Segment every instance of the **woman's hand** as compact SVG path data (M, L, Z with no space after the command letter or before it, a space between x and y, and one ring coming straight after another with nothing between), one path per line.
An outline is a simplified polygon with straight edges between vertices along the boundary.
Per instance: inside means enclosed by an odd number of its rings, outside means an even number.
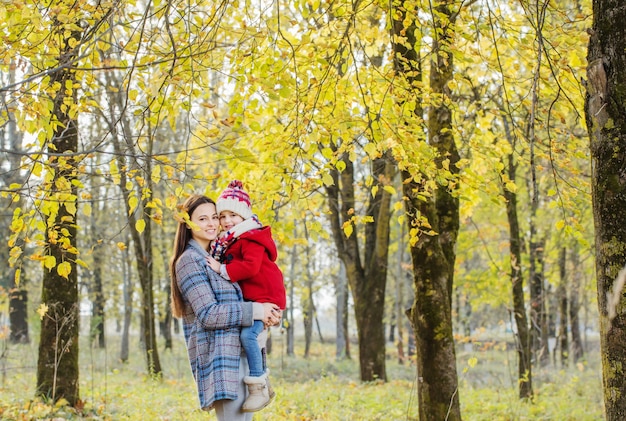
M266 327L275 326L279 325L282 318L282 310L276 305L272 303L263 303L264 311L264 316L263 321Z
M212 270L219 274L220 273L221 263L216 260L216 259L209 255L208 257L207 255L207 261Z

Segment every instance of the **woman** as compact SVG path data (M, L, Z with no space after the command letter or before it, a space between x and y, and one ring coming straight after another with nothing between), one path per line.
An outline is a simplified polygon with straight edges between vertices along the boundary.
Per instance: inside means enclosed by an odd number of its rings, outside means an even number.
M271 303L260 303L244 302L239 286L224 279L210 269L206 258L209 245L219 234L219 221L214 201L204 196L192 195L183 204L184 220L179 221L175 238L173 255L170 262L170 270L172 286L172 314L183 319L183 328L192 372L197 385L199 399L202 410L215 409L218 420L238 421L252 420L252 413L241 412L241 406L247 396L243 379L248 372L247 359L241 357L240 331L242 326L251 326L254 320L262 320L267 326L278 324L280 320L279 307Z

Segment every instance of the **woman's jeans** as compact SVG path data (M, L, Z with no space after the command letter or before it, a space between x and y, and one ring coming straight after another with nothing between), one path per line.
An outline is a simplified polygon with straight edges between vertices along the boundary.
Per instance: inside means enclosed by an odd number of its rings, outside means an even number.
M250 376L255 377L260 377L265 373L262 353L258 341L258 336L265 328L264 323L260 320L255 320L252 326L248 327L243 327L241 333L241 342L246 354L250 371Z

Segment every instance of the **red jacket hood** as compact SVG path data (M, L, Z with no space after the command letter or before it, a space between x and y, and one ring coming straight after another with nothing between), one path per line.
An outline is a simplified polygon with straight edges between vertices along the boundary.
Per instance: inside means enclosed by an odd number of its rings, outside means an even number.
M277 257L277 251L276 244L273 239L270 226L266 226L259 229L252 230L244 233L239 236L239 239L244 239L255 242L261 245L266 249L268 254L271 261L276 261Z

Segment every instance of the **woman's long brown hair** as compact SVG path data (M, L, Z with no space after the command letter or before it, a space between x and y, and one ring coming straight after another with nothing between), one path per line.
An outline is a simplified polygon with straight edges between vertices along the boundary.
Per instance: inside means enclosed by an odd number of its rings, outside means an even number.
M177 260L181 256L192 237L191 230L186 221L190 219L197 207L203 204L215 204L214 200L202 195L190 195L179 208L181 216L178 220L178 224L173 247L173 253L170 259L169 266L171 282L171 308L173 316L179 318L183 316L184 306L184 301L178 283L175 269Z

